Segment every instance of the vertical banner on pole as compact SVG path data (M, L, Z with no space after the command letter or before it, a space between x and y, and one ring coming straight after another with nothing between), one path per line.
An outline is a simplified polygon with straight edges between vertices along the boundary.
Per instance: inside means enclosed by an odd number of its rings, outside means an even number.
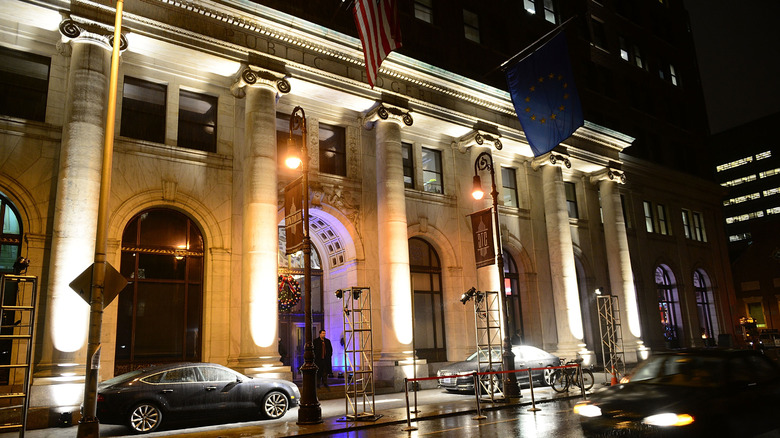
M302 250L304 233L303 226L303 210L302 206L303 196L303 190L302 177L298 177L285 188L285 198L284 205L285 221L286 243L286 254L288 255L296 252Z
M495 251L493 235L493 220L491 215L492 209L488 208L468 215L471 217L475 253L476 267L478 268L494 264L495 262Z

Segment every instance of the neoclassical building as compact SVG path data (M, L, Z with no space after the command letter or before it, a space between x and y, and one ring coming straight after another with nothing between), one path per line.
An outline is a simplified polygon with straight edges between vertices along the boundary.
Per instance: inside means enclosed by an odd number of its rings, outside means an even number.
M375 89L366 84L360 40L257 4L240 1L151 0L125 3L108 224L108 261L130 282L103 314L99 379L150 364L187 360L222 363L248 374L297 378L305 335L302 303L280 310L279 294L290 294L278 276L291 276L302 285L302 256L284 254L284 187L301 173L282 166L294 107L305 109L310 166L312 291L314 330L326 329L335 349L334 366L343 369L343 312L334 290L357 286L370 288L373 302L375 375L379 384L391 385L415 350L419 373L431 373L444 362L461 360L476 348L473 306L460 303L461 294L472 286L484 291L501 289L496 265L476 269L470 215L491 205L490 196L476 202L471 196L476 157L487 150L494 163L506 275L507 329L514 339L571 359L580 353L596 363L602 359L595 289L617 296L626 361L633 362L649 351L678 346L702 346L734 331L734 299L720 210L721 191L715 184L625 155L634 138L588 122L549 155L533 157L507 92L394 52L383 64ZM103 142L105 134L114 4L107 1L11 1L0 2L0 87L0 191L4 211L1 268L8 273L19 254L32 260L27 273L39 277L40 294L31 406L54 413L79 406L83 392L89 306L68 286L94 259Z

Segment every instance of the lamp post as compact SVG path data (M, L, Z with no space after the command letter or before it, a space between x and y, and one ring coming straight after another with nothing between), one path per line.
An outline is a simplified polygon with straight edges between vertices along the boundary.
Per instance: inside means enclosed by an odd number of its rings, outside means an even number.
M287 152L286 165L292 169L302 166L303 242L304 266L304 282L305 330L304 363L300 369L303 375L300 405L297 424L318 424L322 422L321 408L316 393L316 379L317 367L314 361L314 354L312 328L311 261L311 244L309 228L308 167L309 163L305 112L302 107L296 106L291 113L289 123L289 136ZM294 145L293 133L297 128L301 128L301 148L299 149ZM300 156L295 155L300 151Z
M494 218L495 239L497 247L496 254L500 288L500 302L504 319L503 357L503 371L514 370L515 364L508 327L509 316L506 301L503 252L500 229L498 206L498 193L495 180L495 171L492 156L486 151L479 154L474 165L475 174L473 180L473 197L478 200L483 198L484 194L479 174L479 170L489 170L491 177L492 189L491 193ZM505 373L504 378L504 394L506 399L517 398L521 396L515 373Z

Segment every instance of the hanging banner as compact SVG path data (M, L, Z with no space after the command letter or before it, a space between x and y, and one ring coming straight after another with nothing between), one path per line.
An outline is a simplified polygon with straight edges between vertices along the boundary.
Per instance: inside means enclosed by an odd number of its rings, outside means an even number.
M488 208L469 215L471 218L475 253L476 267L478 268L494 264L495 262L495 252L493 234L492 209Z
M303 249L304 232L303 227L303 207L302 203L303 197L302 177L299 177L285 187L285 199L284 203L285 221L286 243L286 254L290 255Z

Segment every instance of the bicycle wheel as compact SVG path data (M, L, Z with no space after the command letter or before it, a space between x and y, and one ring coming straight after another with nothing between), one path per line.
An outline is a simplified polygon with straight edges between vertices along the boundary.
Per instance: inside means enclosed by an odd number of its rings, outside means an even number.
M582 375L582 382L583 386L586 391L591 389L594 384L594 375L590 369L581 369ZM576 373L570 377L574 377L574 380L572 383L579 388L580 386L580 378L579 373L574 372Z
M561 369L556 369L553 373L551 377L551 385L552 389L556 392L561 393L565 392L568 388L569 384L568 374Z

